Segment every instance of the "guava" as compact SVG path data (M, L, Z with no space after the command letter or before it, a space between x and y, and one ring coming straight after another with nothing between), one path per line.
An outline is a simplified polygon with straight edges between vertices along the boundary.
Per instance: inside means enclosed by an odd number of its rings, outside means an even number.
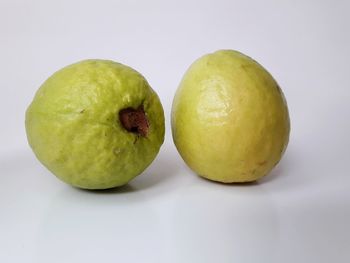
M161 103L157 95L142 75L128 66L108 60L85 60L66 67L56 72L44 82L36 93L34 98L27 110L25 124L28 141L37 158L55 175L63 181L76 187L88 189L105 189L123 185L141 173L155 158L164 140L164 115Z
M199 175L208 179L225 183L252 182L269 173L280 160L288 144L290 129L290 122L288 110L285 98L279 86L272 76L259 64L249 57L237 51L229 50L220 50L214 53L203 56L194 62L185 74L177 90L173 101L171 117L172 133L174 142L182 158L191 169Z

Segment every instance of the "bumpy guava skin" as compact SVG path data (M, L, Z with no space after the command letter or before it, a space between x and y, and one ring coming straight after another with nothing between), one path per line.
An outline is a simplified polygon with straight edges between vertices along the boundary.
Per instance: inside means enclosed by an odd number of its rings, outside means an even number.
M74 186L87 189L105 189L123 185L138 175L154 160L164 140L164 116L163 109L158 97L141 74L129 67L112 61L102 60L85 60L66 67L60 70L47 79L37 92L31 104L26 111L26 129L28 141L36 156L52 173L65 182Z
M185 74L176 93L173 103L171 116L173 140L180 154L188 166L199 175L211 180L227 183L255 181L267 174L280 160L288 144L290 128L290 123L287 105L282 91L271 75L260 65L248 56L233 50L221 50L202 57L193 63Z

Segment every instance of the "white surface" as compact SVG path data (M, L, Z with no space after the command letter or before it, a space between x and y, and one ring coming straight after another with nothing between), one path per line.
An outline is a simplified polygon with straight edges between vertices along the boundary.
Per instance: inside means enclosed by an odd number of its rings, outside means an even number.
M349 90L350 32L350 1L99 1L20 1L6 0L0 2L0 91L0 262L155 262L286 262L350 262L350 178L348 169L350 152L350 94ZM52 73L63 66L84 58L107 58L130 65L142 73L161 97L167 118L166 141L158 157L148 170L127 186L117 190L98 192L77 190L62 183L41 166L27 146L24 129L24 112L39 85ZM169 116L172 98L183 73L193 60L204 54L222 48L237 49L255 58L273 74L283 89L289 104L292 126L290 145L281 163L268 177L257 184L247 185L222 185L199 178L186 168L172 143L169 124Z

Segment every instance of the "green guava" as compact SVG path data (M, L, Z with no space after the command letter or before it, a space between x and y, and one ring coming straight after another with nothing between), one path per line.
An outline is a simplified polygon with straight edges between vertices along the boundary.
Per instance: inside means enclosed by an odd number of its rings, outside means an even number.
M59 178L67 183L80 188L91 189L105 189L123 185L141 173L155 158L164 140L164 115L161 103L157 95L141 74L129 67L112 61L102 60L86 60L68 66L56 72L44 82L37 92L31 104L26 111L26 131L29 144L40 162Z
M221 50L202 57L193 63L185 74L176 93L173 103L171 120L173 140L180 154L188 166L199 175L211 180L227 183L255 181L267 174L280 160L288 144L290 129L290 123L288 110L285 98L279 86L272 76L259 64L249 57L239 52L231 50Z

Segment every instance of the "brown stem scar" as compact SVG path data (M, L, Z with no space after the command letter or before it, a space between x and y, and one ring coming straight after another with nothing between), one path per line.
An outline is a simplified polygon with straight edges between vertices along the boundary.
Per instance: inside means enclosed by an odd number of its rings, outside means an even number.
M130 107L119 111L119 119L123 127L129 132L135 133L144 137L146 137L148 132L149 126L148 120L142 105L136 109L134 109Z

